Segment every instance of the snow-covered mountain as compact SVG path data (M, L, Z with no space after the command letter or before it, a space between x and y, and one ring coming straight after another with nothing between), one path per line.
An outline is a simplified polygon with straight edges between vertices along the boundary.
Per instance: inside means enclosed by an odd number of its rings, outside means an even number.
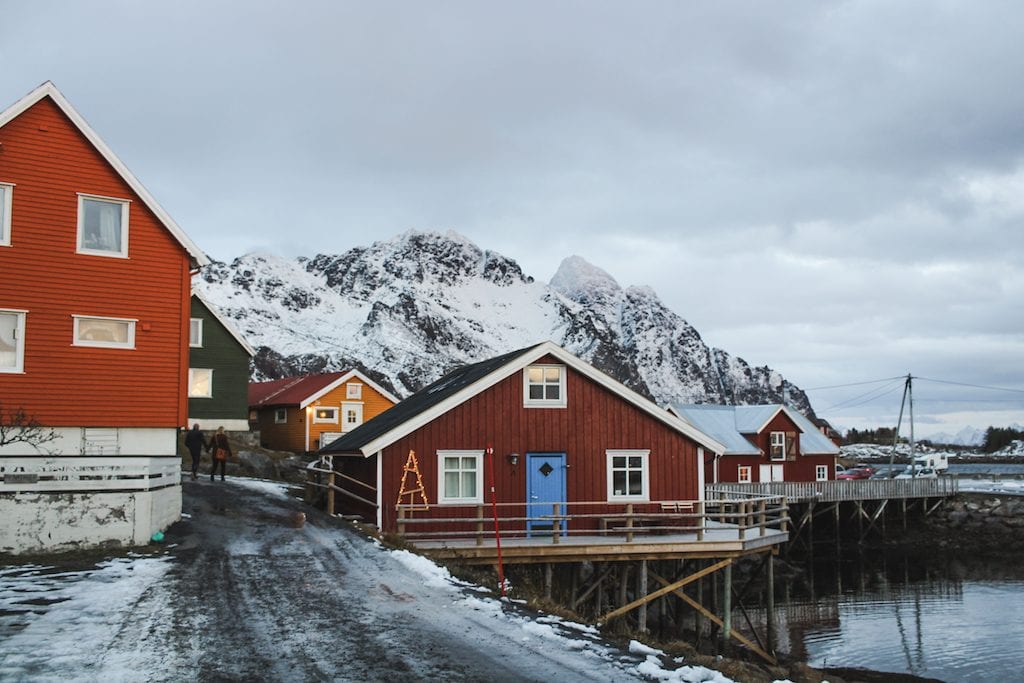
M985 434L985 430L969 426L960 430L955 434L951 434L944 432L935 433L922 437L934 443L937 444L969 446L975 447L980 446L984 443Z
M768 367L754 367L722 350L707 347L696 330L662 303L650 287L622 287L607 273L577 256L566 258L548 285L524 274L516 261L480 248L457 233L410 232L341 254L291 259L254 253L204 268L196 289L233 321L256 350L256 379L276 378L303 373L358 367L400 396L409 394L457 366L550 339L656 402L781 403L785 386L789 404L805 413L813 414L806 395Z

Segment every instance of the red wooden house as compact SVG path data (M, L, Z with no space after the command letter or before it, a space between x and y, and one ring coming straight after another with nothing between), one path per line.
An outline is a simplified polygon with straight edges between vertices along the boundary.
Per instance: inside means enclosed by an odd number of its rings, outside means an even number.
M784 405L729 406L719 405L675 405L669 409L691 425L711 435L726 446L725 451L706 465L705 474L707 483L747 483L781 481L806 482L834 480L836 462L840 449L809 420L797 411Z
M394 531L397 526L396 504L404 483L407 492L422 482L423 494L408 495L402 502L427 500L431 508L414 513L420 518L449 516L491 501L492 480L498 505L522 505L521 521L507 523L510 530L552 529L544 514L593 504L594 518L577 518L569 524L596 528L601 507L654 504L660 501L696 501L703 498L703 463L708 454L723 452L723 445L549 341L455 370L319 452L331 456L343 488L351 491L338 499L349 510L376 522L383 531ZM416 472L405 472L411 451L416 457Z
M0 401L5 411L21 410L57 435L43 451L62 456L110 456L142 458L138 466L148 471L152 458L175 457L177 429L186 422L191 274L209 261L53 85L46 82L0 114L0 308ZM147 514L158 520L176 519L180 512L180 492L177 488L177 510L171 492ZM0 456L40 456L39 450L24 443L0 449ZM44 491L45 473L19 483L28 490ZM73 468L73 460L62 460L60 467ZM42 460L18 466L31 469Z

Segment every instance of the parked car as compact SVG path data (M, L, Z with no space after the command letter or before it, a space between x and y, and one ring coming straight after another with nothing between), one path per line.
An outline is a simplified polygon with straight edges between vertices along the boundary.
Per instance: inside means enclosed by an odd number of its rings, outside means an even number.
M846 480L867 479L871 478L873 471L867 467L856 467L852 468L849 468L835 476L837 480Z
M909 467L902 472L895 476L896 479L911 479L915 478L934 479L938 477L937 472L932 468L921 468L915 470L913 467Z
M887 466L883 466L876 471L871 477L871 479L889 479L894 478L903 471L902 465L891 469Z

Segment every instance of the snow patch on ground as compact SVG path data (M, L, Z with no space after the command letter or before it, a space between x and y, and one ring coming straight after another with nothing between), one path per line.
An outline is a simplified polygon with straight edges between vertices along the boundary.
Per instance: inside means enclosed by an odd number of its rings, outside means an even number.
M287 499L291 497L292 486L283 482L255 479L243 477L229 479L224 482L234 486L240 486L247 489L267 494L282 499Z

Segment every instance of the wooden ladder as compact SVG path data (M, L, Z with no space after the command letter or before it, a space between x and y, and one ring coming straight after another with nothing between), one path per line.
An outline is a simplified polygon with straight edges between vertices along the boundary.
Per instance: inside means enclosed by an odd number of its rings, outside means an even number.
M407 505L416 507L409 507L408 510L425 510L429 509L429 504L425 492L416 456L414 450L410 450L403 472L400 491L396 505L403 505L403 497L408 496L409 498ZM407 488L410 473L415 474L415 488ZM418 505L415 502L415 494L419 493L422 503Z

